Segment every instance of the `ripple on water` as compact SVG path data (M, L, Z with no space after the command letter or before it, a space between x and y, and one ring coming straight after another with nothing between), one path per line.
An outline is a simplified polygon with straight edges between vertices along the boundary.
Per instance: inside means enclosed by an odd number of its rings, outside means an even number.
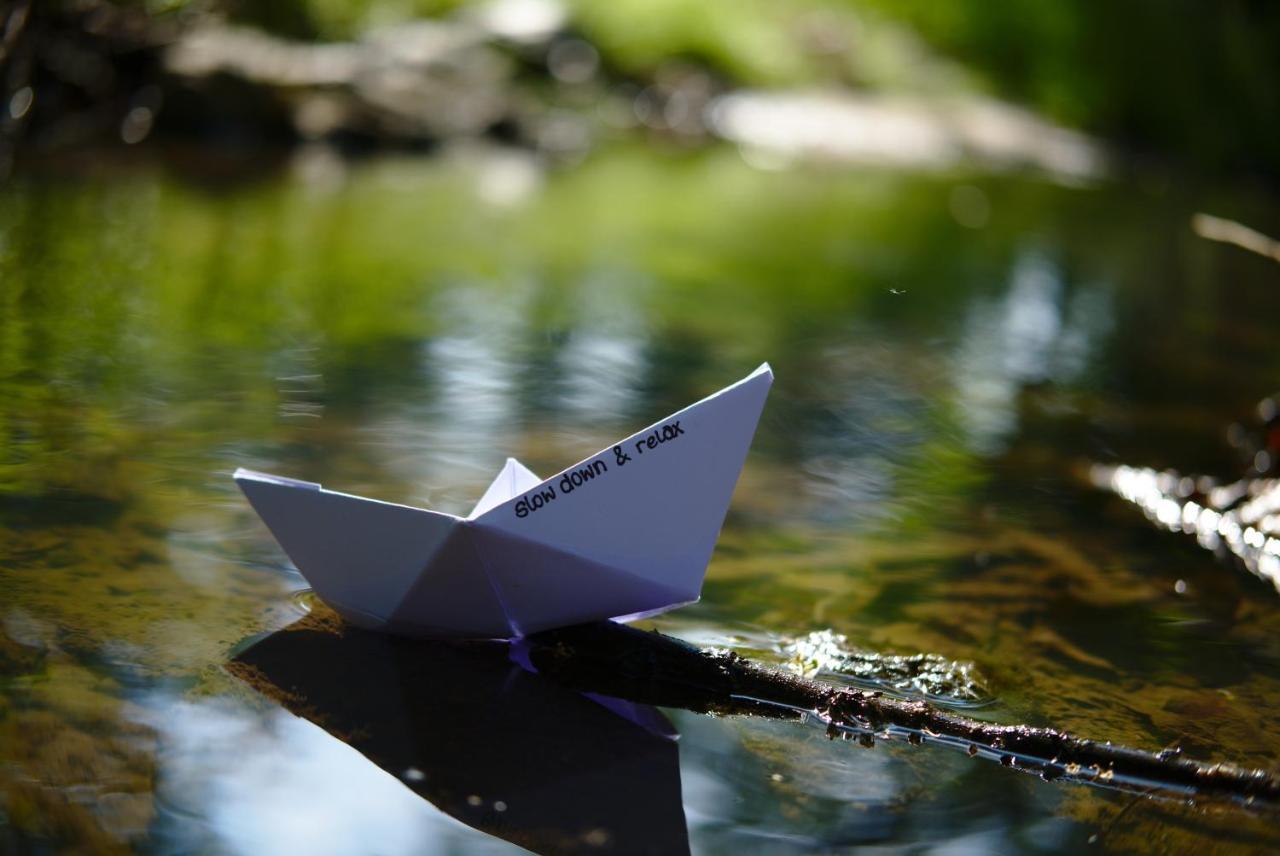
M972 707L988 705L993 700L985 681L971 662L954 661L932 653L901 655L859 650L850 646L846 636L825 628L797 638L779 640L779 652L786 658L784 666L803 676L827 678L910 695L921 695L933 701L952 706Z

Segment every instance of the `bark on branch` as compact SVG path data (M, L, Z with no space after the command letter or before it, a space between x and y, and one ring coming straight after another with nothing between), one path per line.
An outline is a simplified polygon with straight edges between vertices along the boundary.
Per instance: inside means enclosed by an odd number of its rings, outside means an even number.
M511 642L452 642L400 638L353 629L322 605L310 615L239 653L227 667L233 674L301 715L334 726L337 731L379 729L378 722L352 715L351 698L383 694L390 675L396 696L412 710L431 710L444 695L490 699L493 686L505 685L513 662L564 688L649 705L731 715L752 715L794 719L817 717L832 738L853 739L869 747L877 738L937 744L1048 779L1099 785L1167 798L1222 801L1270 810L1280 807L1280 777L1271 771L1194 761L1173 750L1149 753L1052 729L977 721L921 700L833 686L754 663L731 651L702 650L674 638L609 622L545 632ZM525 707L522 716L555 717L556 710ZM360 750L372 755L395 755L394 746L380 746Z
M1170 797L1228 799L1256 806L1280 804L1280 778L1273 772L1224 764L1206 764L1183 757L1177 749L1154 753L1088 739L1054 729L980 722L939 708L924 701L889 697L880 693L834 687L752 663L735 653L702 651L672 638L608 622L539 634L515 643L540 674L570 687L646 703L708 712L786 715L810 711L827 723L829 736L854 736L867 746L879 735L915 743L940 743L1051 779L1101 784Z

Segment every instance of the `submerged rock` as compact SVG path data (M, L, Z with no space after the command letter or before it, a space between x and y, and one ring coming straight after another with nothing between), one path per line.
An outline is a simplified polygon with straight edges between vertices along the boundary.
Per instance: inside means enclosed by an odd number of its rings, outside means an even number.
M181 79L203 81L225 74L278 93L290 105L293 124L301 138L312 139L347 131L406 139L433 139L481 134L510 114L509 96L512 67L508 59L487 43L487 34L456 22L418 21L372 31L358 41L317 44L291 42L251 29L211 24L192 30L170 45L164 56L164 69Z

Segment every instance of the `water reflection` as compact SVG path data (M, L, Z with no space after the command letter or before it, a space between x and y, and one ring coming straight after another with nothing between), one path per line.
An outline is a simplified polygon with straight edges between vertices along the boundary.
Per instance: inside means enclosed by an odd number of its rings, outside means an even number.
M344 742L445 813L467 825L539 853L610 852L675 854L688 851L675 732L654 707L565 690L511 662L504 643L464 645L404 640L351 630L333 632L310 618L262 640L236 655L229 668L238 678ZM300 803L308 813L359 815L365 807L350 804L347 787L331 793L306 787ZM405 836L404 824L381 809L355 822L394 825L386 834ZM283 806L275 816L291 826L300 823L299 812ZM364 782L373 779L348 760L340 765ZM188 727L199 730L204 722L222 728L207 712ZM262 785L248 775L241 785L249 791ZM280 829L257 836L258 842L275 840ZM305 735L306 752L315 748L315 736ZM230 746L228 734L209 741ZM418 851L430 848L413 835ZM378 792L393 790L382 782Z
M1009 274L1009 289L999 300L977 300L969 312L954 365L953 379L957 406L970 448L986 456L1002 451L1017 427L1018 394L1028 385L1052 382L1070 387L1089 367L1101 339L1109 331L1113 310L1106 292L1099 287L1066 283L1060 266L1042 252L1025 249L1016 259Z
M524 289L512 288L499 303L482 286L475 290L460 287L443 290L432 300L432 311L440 316L442 334L423 341L416 366L409 367L421 380L412 399L384 409L389 411L361 431L366 441L387 468L405 474L411 483L409 499L449 513L465 513L473 497L453 489L440 490L432 485L480 484L487 471L497 468L515 425L513 372L517 361L511 350L518 339L528 296ZM468 452L489 449L488 458Z
M581 285L578 310L573 329L559 355L562 388L557 407L586 424L607 423L629 413L635 401L637 389L645 369L646 335L643 308L638 305L644 294L644 283L635 277L598 274Z
M1176 187L1067 189L1008 176L749 169L731 148L669 155L619 146L561 172L446 157L355 162L323 193L296 176L255 170L254 183L191 183L159 169L20 178L0 200L0 606L15 642L0 654L0 785L10 769L35 793L83 796L84 772L62 764L63 746L80 740L112 759L127 736L139 814L129 836L157 836L159 850L234 850L287 835L300 791L357 787L374 802L344 814L320 810L304 824L335 848L358 834L404 850L420 839L468 850L511 846L449 819L349 747L303 719L242 704L242 687L210 676L233 640L291 621L290 592L302 584L225 476L241 464L413 504L465 511L507 453L547 473L769 358L780 378L708 576L704 602L663 619L663 630L697 625L729 638L752 628L795 636L828 627L861 650L935 653L978 666L999 701L984 717L1050 723L1119 742L1265 766L1276 764L1280 602L1248 574L1223 573L1208 553L1161 534L1074 478L1079 460L1230 474L1232 461L1211 442L1227 418L1275 386L1273 264L1196 236L1187 223L1205 202ZM821 831L850 829L810 793L775 791L754 727L776 733L772 755L794 756L800 730L786 724L680 715L687 817L719 853L739 845L742 826L774 841L812 820L799 849L841 846ZM1160 814L1090 790L1057 788L963 756L904 748L893 794L920 795L909 824L872 809L859 836L908 846L924 812L963 815L970 825L943 824L931 843L1013 825L1072 823L1150 828ZM10 819L22 840L90 849L81 832L50 831L52 808ZM1226 191L1212 209L1264 224L1274 209ZM1178 816L1189 849L1242 824ZM163 758L124 725L139 700L150 704ZM841 753L878 788L884 746ZM163 820L148 825L155 770Z

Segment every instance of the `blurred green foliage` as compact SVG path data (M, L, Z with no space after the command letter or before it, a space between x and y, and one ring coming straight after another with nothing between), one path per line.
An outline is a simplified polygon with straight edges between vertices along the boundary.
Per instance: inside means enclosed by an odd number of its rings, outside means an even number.
M644 78L673 60L703 65L732 82L764 86L856 85L875 88L952 89L976 80L996 93L1031 106L1058 121L1131 144L1137 149L1185 158L1213 170L1261 169L1275 174L1280 165L1280 4L1239 0L1217 3L1194 0L1054 0L1017 0L996 4L967 0L805 0L783 5L756 0L568 0L571 24L597 45L610 67ZM222 0L236 17L284 34L310 38L347 38L367 25L424 14L440 14L466 4L460 0L290 0L268 3Z
M221 5L237 20L255 25L275 33L296 38L330 40L350 38L369 26L416 17L439 16L465 4L465 0L341 0L273 0L266 2L251 0L223 0Z
M781 5L760 0L622 0L605 4L579 0L572 6L574 21L614 66L634 74L652 74L662 63L673 60L693 61L711 68L731 80L760 85L802 84L819 78L822 71L814 57L806 53L797 42L794 24L799 11L814 7L812 3Z
M956 73L943 56L963 66L994 92L1030 106L1057 121L1133 145L1140 150L1177 155L1214 170L1257 168L1276 173L1280 166L1280 4L1261 2L1206 3L1195 0L1128 0L1119 4L1097 0L1019 0L999 4L968 0L808 0L783 6L751 0L663 0L658 4L629 0L604 4L580 0L573 5L574 19L612 61L630 71L652 70L668 57L694 57L733 80L756 85L816 85L845 82L868 87L954 88L973 79Z
M560 383L556 368L582 336L635 337L655 349L633 359L650 374L636 408L663 413L745 365L768 359L799 382L811 377L818 416L796 420L844 436L821 404L838 391L842 362L829 355L859 329L873 330L888 372L937 402L929 419L947 421L950 370L939 364L975 312L994 312L1028 252L1060 259L1064 304L1076 288L1115 287L1130 307L1117 310L1169 333L1093 344L1110 369L1090 380L1127 398L1183 394L1161 378L1198 352L1222 361L1197 368L1205 397L1255 394L1274 362L1262 307L1245 303L1254 288L1219 299L1218 270L1204 263L1213 247L1189 233L1186 210L1119 191L1072 191L1033 182L982 179L976 185L990 201L992 218L980 233L958 226L947 207L956 177L813 169L776 174L751 169L729 148L673 157L638 147L609 150L564 173L526 175L526 196L490 198L491 183L512 180L510 162L451 158L391 160L359 168L333 186L284 176L221 193L205 192L155 173L67 184L31 179L15 183L0 206L0 386L8 405L0 409L0 493L40 490L49 483L111 495L119 487L115 467L151 433L182 438L183 456L221 437L272 438L277 383L297 347L318 347L330 385L319 404L345 412L408 395L430 398L433 385L416 344L481 329L454 302L474 300L518 314L484 329L484 337L516 365L532 367L522 384ZM928 501L960 484L973 459L956 434L944 431L911 470L920 480L937 471L937 484L917 492ZM562 393L533 387L509 429L514 439ZM1241 283L1257 279L1266 260L1246 257L1229 274ZM1206 346L1230 324L1236 353ZM779 438L787 446L828 441L819 435Z
M516 319L486 309L483 338L518 365L532 366L529 383L553 383L566 348L581 336L642 334L658 350L638 358L653 374L645 385L653 398L635 404L647 413L668 411L746 365L770 358L780 370L822 377L833 371L821 355L856 316L882 315L891 328L931 337L955 318L973 288L999 287L1023 227L1013 209L1037 209L1060 192L1048 187L1017 190L986 242L974 242L946 213L946 182L864 174L772 174L752 170L730 148L673 158L636 148L612 151L536 187L517 205L489 202L484 189L504 165L439 159L387 161L362 168L333 188L282 178L213 195L153 173L73 184L19 180L0 203L0 300L0 440L0 494L74 490L109 496L124 490L119 468L137 446L172 436L184 461L234 438L280 443L290 427L277 421L277 383L297 348L318 347L330 383L321 402L331 411L358 413L368 402L429 399L435 387L419 345L440 337L477 334L480 321L452 307L458 301L519 308ZM889 287L928 299L928 311L903 314ZM556 392L532 390L524 417L535 422ZM513 445L524 430L518 419L510 425Z
M1179 154L1212 168L1260 167L1276 174L1280 166L1280 5L1272 2L1176 0L1055 0L1014 0L997 4L954 0L856 0L914 26L931 43L981 72L1001 94L1032 105L1059 121L1121 139L1147 149Z

